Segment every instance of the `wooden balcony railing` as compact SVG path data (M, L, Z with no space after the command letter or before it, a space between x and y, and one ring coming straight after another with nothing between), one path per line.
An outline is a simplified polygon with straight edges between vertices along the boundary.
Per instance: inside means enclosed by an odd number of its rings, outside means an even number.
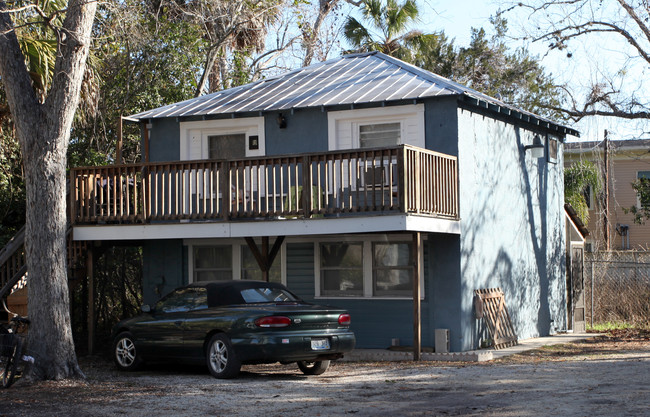
M458 217L458 174L456 157L446 155L406 145L390 148L331 152L234 160L209 160L76 168L71 170L71 202L73 224L86 224L110 222L129 223L159 222L184 220L279 219L293 217L310 218L354 213L389 212L413 213L454 219Z

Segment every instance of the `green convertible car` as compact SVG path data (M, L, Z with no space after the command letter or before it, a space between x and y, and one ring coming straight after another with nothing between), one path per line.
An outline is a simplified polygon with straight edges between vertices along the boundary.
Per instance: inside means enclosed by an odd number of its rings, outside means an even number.
M175 290L163 298L152 308L147 305L143 306L143 314L120 322L114 328L113 358L118 368L124 370L136 370L143 362L172 360L206 363L212 375L217 378L232 378L238 375L242 364L252 363L295 362L304 374L319 375L326 371L331 360L338 359L355 347L355 335L350 330L350 315L344 310L332 307L311 304L303 301L281 284L255 281L196 282Z

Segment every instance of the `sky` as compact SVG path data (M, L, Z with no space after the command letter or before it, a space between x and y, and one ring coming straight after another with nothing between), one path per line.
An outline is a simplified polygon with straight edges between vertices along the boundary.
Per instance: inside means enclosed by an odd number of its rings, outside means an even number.
M471 40L471 27L484 27L489 34L491 26L489 19L505 1L493 0L417 0L420 10L423 14L421 28L427 31L436 31L443 30L448 37L454 39L456 47L467 46ZM581 55L576 52L571 60L566 59L566 53L547 53L544 45L528 44L527 46L532 53L542 58L542 65L560 81L575 85L587 86L591 80L598 78L598 71L593 68L619 62L627 57L622 56L617 45L606 45L609 51L602 52L601 45L581 44ZM580 138L569 138L569 140L602 140L605 128L610 131L610 139L650 138L650 134L642 132L648 130L634 122L610 118L597 118L591 117L571 126L582 132ZM509 29L516 32L517 28L522 22L515 21L514 16L509 15ZM512 48L523 45L521 41L511 44ZM644 73L637 76L643 77ZM633 79L632 75L627 79Z

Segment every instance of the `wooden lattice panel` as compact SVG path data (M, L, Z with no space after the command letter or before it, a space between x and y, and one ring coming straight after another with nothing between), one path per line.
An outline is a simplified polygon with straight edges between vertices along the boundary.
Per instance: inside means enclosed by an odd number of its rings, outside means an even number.
M505 302L505 297L503 291L499 288L492 289L480 289L474 291L475 295L480 297L481 302L482 316L486 323L492 340L492 345L495 349L499 349L511 346L518 345L518 340L511 321Z

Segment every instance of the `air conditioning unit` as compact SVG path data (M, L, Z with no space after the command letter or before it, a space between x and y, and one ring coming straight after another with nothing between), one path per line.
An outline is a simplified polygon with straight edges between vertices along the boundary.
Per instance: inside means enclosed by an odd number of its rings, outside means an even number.
M434 343L435 353L449 353L450 349L449 329L435 329L435 336Z

